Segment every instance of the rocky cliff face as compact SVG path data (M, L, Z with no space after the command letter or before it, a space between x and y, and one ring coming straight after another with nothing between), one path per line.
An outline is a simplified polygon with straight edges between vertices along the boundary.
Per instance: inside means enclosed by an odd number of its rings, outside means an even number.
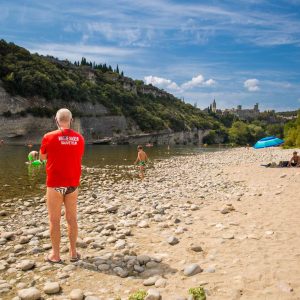
M9 111L13 114L19 113L25 111L29 108L37 107L44 108L55 109L59 107L63 107L68 106L72 110L88 116L101 116L106 115L110 112L102 105L98 103L94 104L88 102L84 103L76 102L75 101L67 103L59 99L54 101L48 102L43 98L39 97L25 98L18 96L12 96L6 92L2 85L0 80L0 114L2 114Z
M28 142L39 143L44 133L55 129L56 127L54 120L54 116L50 118L33 117L32 115L24 113L31 108L46 108L54 112L57 108L64 107L68 107L72 112L76 112L81 117L74 117L73 128L81 132L86 137L87 141L90 141L108 136L112 136L116 133L128 134L139 130L133 124L129 129L128 122L124 116L111 116L108 111L103 105L99 104L71 102L66 103L61 100L57 100L49 102L42 98L37 97L29 98L25 98L18 96L12 96L7 93L4 88L0 84L0 138L9 143L24 143Z
M193 144L202 143L203 136L208 132L199 130L188 132L175 132L165 131L148 134L144 134L135 123L134 120L127 119L123 116L112 116L104 106L98 103L95 104L89 103L70 102L66 103L61 100L57 100L49 102L44 99L39 97L25 98L18 96L12 96L7 93L0 82L0 139L2 139L7 143L21 144L30 142L33 143L40 143L42 137L45 133L57 129L53 117L35 117L25 112L29 109L36 108L46 108L54 113L57 108L65 107L69 108L72 112L76 112L79 117L74 117L73 128L83 134L87 142L91 142L108 137L115 143L125 143L134 144L138 143L175 144ZM168 94L153 87L148 87L143 93L154 93L153 96L161 96L156 93L169 95ZM124 87L132 91L136 91L136 86L133 81L123 82Z

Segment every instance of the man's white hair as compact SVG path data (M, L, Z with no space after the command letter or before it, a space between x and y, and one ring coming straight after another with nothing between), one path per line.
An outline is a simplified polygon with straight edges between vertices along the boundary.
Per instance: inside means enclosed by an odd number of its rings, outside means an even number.
M71 111L66 108L61 108L63 109L59 109L56 114L56 118L59 124L60 123L68 123L70 122L72 118L72 114Z

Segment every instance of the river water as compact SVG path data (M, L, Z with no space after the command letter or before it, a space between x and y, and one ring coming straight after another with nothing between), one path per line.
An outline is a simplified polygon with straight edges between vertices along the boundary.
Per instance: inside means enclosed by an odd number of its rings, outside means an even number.
M30 196L37 196L42 195L45 191L45 167L35 167L29 166L25 163L27 159L28 152L32 150L40 150L34 147L30 150L24 146L15 146L5 145L0 147L0 203L5 199L22 198L26 198ZM112 172L123 166L130 170L130 174L137 176L137 170L133 167L133 163L137 155L136 146L122 146L118 145L114 146L98 145L86 145L85 152L83 159L83 166L97 168L109 168ZM152 162L178 155L189 155L197 153L204 153L208 151L216 151L216 148L201 148L197 146L173 146L168 149L167 146L155 146L150 148L145 149ZM84 170L83 175L84 178Z

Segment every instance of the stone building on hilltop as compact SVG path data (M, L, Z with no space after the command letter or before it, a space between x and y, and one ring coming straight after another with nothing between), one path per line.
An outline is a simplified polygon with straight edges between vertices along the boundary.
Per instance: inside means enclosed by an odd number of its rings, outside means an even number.
M240 119L243 120L247 120L255 118L259 116L260 112L259 108L259 104L257 102L254 106L253 109L244 109L243 110L242 105L238 105L237 108L227 109L223 110L219 109L217 109L217 105L215 100L215 98L208 108L204 109L204 112L209 113L221 114L223 115L228 114L232 114L236 116Z
M230 109L223 111L229 113L230 113L239 117L239 119L243 120L247 120L255 118L259 116L260 112L258 103L256 103L253 108L254 109L243 109L241 105L238 105L236 109Z

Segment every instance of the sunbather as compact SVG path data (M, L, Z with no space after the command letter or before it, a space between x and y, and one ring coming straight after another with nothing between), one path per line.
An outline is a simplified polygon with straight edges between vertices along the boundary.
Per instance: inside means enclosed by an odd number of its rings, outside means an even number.
M288 164L288 167L300 167L300 156L298 156L296 150L295 152L294 150L293 155Z

